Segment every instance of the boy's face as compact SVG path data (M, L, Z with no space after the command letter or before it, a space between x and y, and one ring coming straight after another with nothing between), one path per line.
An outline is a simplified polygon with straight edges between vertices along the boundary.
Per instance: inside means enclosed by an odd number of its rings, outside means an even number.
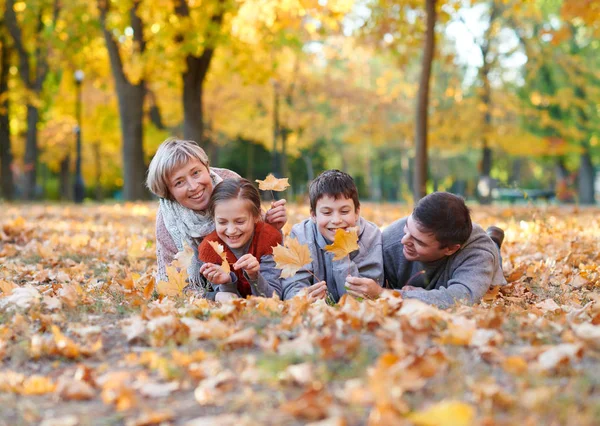
M411 214L407 219L404 229L405 234L401 241L403 245L403 253L405 258L409 261L432 262L454 253L460 248L459 244L444 248L440 248L440 244L433 233L427 232L419 227Z
M321 235L330 241L334 240L336 230L340 228L345 229L356 226L359 217L360 209L355 208L354 201L350 198L346 198L342 196L336 199L328 195L325 195L317 201L315 211L311 213L312 219L316 224Z

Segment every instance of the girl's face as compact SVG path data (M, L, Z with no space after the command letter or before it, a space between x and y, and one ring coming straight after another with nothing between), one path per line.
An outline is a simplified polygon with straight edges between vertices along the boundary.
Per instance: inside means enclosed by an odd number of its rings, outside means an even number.
M168 188L175 201L185 207L198 212L204 211L208 206L213 189L212 180L210 176L208 168L199 160L194 158L172 172L168 178Z
M216 231L220 239L231 248L235 249L244 247L252 237L255 225L259 218L254 217L248 201L236 198L236 199L223 200L216 203L214 210L214 218Z

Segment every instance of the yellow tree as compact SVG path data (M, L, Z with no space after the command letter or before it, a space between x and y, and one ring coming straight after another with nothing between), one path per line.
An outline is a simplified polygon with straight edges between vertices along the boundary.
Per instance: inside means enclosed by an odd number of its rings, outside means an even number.
M61 7L58 0L38 0L29 2L10 0L5 0L4 17L6 26L12 38L14 48L18 56L18 67L19 75L28 93L26 98L27 112L27 131L25 157L25 178L24 195L26 199L32 199L35 195L38 158L38 122L40 117L41 97L44 84L50 70L48 60L50 56L50 37L54 35L54 31Z

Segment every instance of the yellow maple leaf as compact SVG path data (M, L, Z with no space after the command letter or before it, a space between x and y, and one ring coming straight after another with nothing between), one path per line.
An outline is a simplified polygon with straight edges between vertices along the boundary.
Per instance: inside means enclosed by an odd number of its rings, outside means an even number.
M162 295L175 297L181 294L183 290L188 284L186 281L187 275L187 271L184 269L178 270L173 266L167 266L166 270L168 278L168 281L160 281L156 286L156 291Z
M293 276L305 265L312 262L312 260L308 246L300 244L297 239L291 238L286 238L283 246L278 244L277 246L273 247L273 257L276 263L277 268L281 269L281 278L288 278Z
M183 250L178 252L174 257L174 261L171 263L174 267L186 269L191 265L192 259L194 255L194 251L192 247L191 247L186 243L183 244Z
M256 180L259 184L259 189L266 191L270 190L273 191L283 191L291 185L288 182L288 178L283 178L277 179L273 174L269 174L264 180Z
M222 260L221 269L226 273L230 273L231 270L229 262L227 261L226 254L222 245L219 243L215 241L209 241L209 243L216 253L220 256Z
M413 413L406 417L417 426L467 426L472 424L475 413L471 405L458 401L442 401L425 410Z
M333 260L339 260L343 258L359 248L358 245L358 234L356 228L350 228L346 230L339 228L336 231L334 238L334 242L330 245L325 246L325 250L334 254Z

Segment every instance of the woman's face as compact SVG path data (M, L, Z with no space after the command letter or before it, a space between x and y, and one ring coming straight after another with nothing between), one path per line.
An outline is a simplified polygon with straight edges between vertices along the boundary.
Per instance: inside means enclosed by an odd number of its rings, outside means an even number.
M183 206L192 210L200 212L205 210L208 206L213 189L212 181L207 167L197 159L194 158L172 172L168 178L168 189L175 200Z

